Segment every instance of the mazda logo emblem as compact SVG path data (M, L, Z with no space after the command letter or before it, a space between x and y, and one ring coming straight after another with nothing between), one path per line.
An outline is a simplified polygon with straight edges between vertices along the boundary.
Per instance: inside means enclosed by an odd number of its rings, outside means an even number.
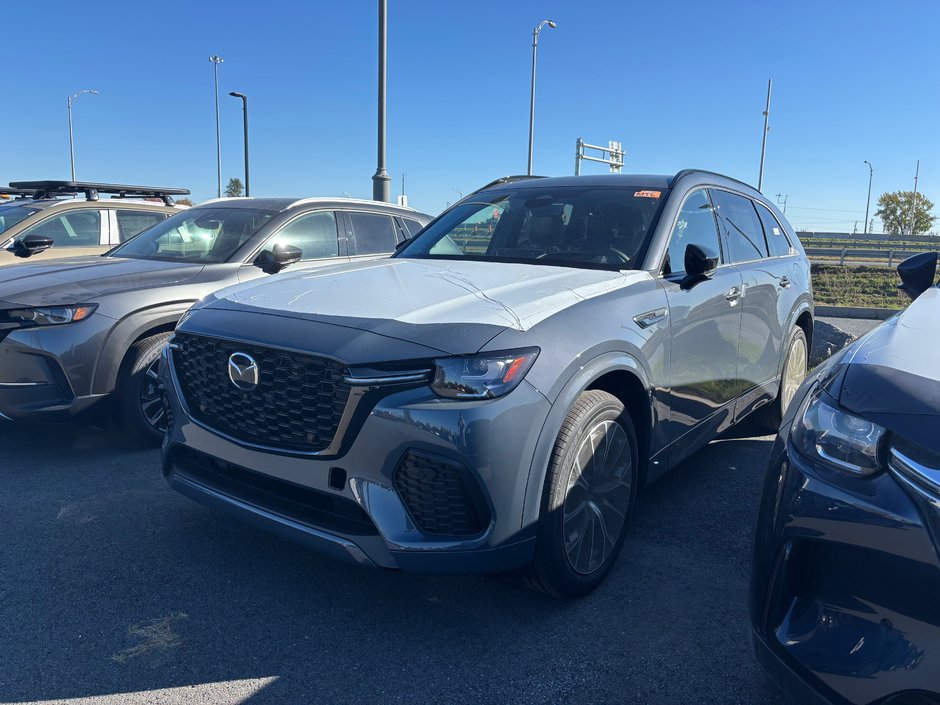
M256 388L259 382L259 369L257 363L250 355L239 352L235 352L229 357L228 364L228 375L233 385L237 388L243 391L250 391Z

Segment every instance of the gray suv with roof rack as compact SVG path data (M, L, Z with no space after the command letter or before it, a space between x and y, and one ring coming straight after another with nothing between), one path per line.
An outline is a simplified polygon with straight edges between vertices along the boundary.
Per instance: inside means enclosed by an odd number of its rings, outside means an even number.
M384 256L428 222L429 217L410 209L375 202L336 198L239 198L212 200L174 214L103 256L59 259L29 258L19 265L0 268L0 418L41 421L67 420L113 409L121 423L146 440L159 444L166 422L155 371L159 353L180 317L194 302L221 287L279 272L288 266L298 269ZM13 206L0 206L1 213Z
M752 187L708 171L684 171L672 176L615 175L497 180L449 208L388 260L296 273L221 290L192 307L165 349L161 369L171 421L163 447L163 471L171 486L189 497L327 553L372 566L428 571L490 573L523 569L533 586L555 595L582 595L601 583L620 550L635 494L733 424L753 414L768 428L776 426L805 373L814 319L809 264L792 229L775 206Z
M0 195L15 196L14 200L0 201L0 265L15 264L41 252L43 260L84 255L102 254L184 208L175 205L172 197L190 194L189 189L48 180L12 182L7 189L0 188ZM102 195L112 196L102 199Z

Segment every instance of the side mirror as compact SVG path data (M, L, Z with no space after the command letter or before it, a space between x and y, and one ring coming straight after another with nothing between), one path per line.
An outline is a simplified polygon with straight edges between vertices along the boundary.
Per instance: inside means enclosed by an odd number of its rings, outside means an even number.
M933 285L937 267L938 257L938 252L929 252L911 256L897 266L897 271L902 281L897 288L909 296L912 300L916 298Z
M54 243L52 239L38 234L30 234L14 242L8 250L18 257L26 258L44 251L52 247Z
M302 250L296 246L284 244L275 244L271 250L265 250L260 253L255 260L254 264L260 268L267 274L275 274L281 271L285 268L299 261L302 257Z
M690 289L698 283L710 278L718 265L719 258L718 254L709 248L692 243L686 246L684 261L686 276L680 283L681 289Z

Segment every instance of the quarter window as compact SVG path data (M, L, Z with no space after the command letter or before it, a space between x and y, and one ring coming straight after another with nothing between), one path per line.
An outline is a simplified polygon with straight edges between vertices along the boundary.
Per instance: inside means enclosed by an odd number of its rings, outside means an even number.
M745 262L766 257L767 251L761 224L754 206L750 199L726 191L713 190L713 197L718 207L718 218L728 246L730 262Z
M388 253L393 252L398 241L396 233L397 229L391 217L377 214L350 212L349 215L354 235L355 254L362 255Z
M403 221L408 231L410 237L414 236L424 227L417 221L408 219L404 217Z
M101 215L99 210L84 209L68 212L48 218L23 231L21 237L33 234L51 238L55 247L98 247L101 243Z
M273 240L273 244L288 244L299 248L302 252L302 260L334 257L338 255L337 229L335 216L332 211L321 211L302 216L287 224Z
M701 189L694 192L688 196L682 206L671 235L663 270L663 274L674 274L685 273L685 253L688 244L695 244L720 255L719 239L712 204L705 189Z
M757 202L757 210L764 228L765 236L772 256L784 256L792 254L791 245L786 234L785 230L780 224L770 210L761 204Z

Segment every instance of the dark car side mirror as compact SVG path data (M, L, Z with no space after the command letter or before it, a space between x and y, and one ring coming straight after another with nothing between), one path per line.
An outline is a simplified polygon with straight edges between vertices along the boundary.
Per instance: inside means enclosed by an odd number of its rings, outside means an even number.
M265 250L260 253L255 260L254 264L260 268L267 274L276 274L292 264L298 262L302 257L302 250L296 246L285 244L275 244L271 250Z
M691 242L685 249L684 263L686 275L680 283L681 289L690 289L698 283L710 278L718 265L719 255L709 248L692 243Z
M52 247L54 243L52 239L41 235L31 234L14 242L8 250L18 257L26 258L44 251Z
M933 285L937 267L938 257L938 252L929 252L911 256L897 266L897 271L902 281L897 288L905 293L913 300Z

